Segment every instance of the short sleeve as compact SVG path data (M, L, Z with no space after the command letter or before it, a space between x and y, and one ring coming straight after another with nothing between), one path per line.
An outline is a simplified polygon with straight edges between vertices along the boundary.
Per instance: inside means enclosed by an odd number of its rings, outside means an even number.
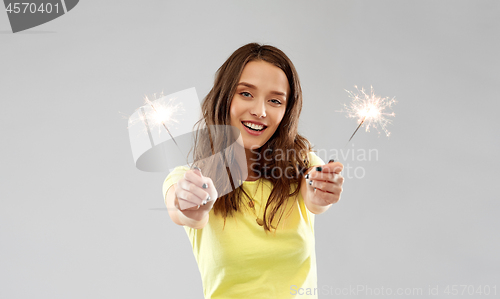
M308 156L309 158L309 167L317 166L318 165L323 165L325 164L323 160L317 156L314 152L309 152Z
M170 187L176 183L184 176L185 172L189 170L189 168L185 166L179 166L181 167L176 167L166 178L163 184L162 191L163 197L165 201L167 191L168 191Z

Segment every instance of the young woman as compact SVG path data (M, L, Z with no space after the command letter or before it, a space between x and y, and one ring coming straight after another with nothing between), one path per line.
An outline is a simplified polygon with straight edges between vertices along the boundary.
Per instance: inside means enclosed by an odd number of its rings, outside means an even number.
M184 226L192 245L194 255L198 264L202 279L205 298L317 298L317 287L314 224L314 216L324 212L339 200L342 190L343 178L340 174L343 168L342 164L332 161L325 165L312 151L310 143L298 133L298 125L302 104L302 95L298 75L291 61L281 50L271 46L252 43L241 47L232 54L217 72L214 86L204 100L202 107L203 116L200 124L207 126L218 125L236 127L241 135L246 164L242 173L249 173L241 186L227 179L223 168L205 163L214 154L228 146L222 142L215 141L218 137L211 133L198 134L194 149L195 168L177 167L166 179L163 186L166 204L171 218L176 224ZM224 189L222 185L230 183L232 192L219 191Z

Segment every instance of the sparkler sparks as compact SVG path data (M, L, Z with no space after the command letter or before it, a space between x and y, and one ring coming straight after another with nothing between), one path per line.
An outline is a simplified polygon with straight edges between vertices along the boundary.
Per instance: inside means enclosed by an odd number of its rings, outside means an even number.
M144 99L147 106L151 107L151 109L142 109L142 113L140 113L141 121L148 123L150 129L158 128L158 133L160 133L162 127L165 128L170 135L170 131L167 126L167 124L170 126L179 121L175 117L175 116L185 111L184 110L181 103L175 103L175 99L172 98L167 100L161 93L157 99L156 94L152 97L156 98L152 101L147 97ZM172 140L174 138L171 135Z
M365 123L366 132L370 132L370 128L375 128L380 133L382 130L388 137L390 133L387 129L387 125L391 124L393 120L386 118L395 116L394 112L390 113L386 112L386 108L388 110L397 102L394 98L390 99L386 97L380 97L375 95L372 86L369 94L367 94L363 88L360 91L356 85L355 87L358 93L346 90L349 94L352 100L350 105L343 104L345 111L339 111L342 112L346 112L348 118L358 118L359 125L351 136L348 142L351 140L361 126Z
M167 99L162 93L158 97L155 93L153 96L154 100L152 102L147 96L143 99L145 100L145 105L137 109L135 113L129 119L129 129L138 122L142 122L146 132L152 145L154 144L153 131L157 130L158 137L160 136L163 128L164 128L179 150L182 150L169 129L175 123L179 123L179 121L175 118L184 111L181 103L176 103L175 98L171 98Z
M201 112L199 101L195 88L190 88L185 90L180 91L167 95L161 93L142 98L144 99L144 103L128 117L128 130L132 152L135 164L138 169L152 172L170 170L179 165L179 161L186 160L187 166L189 158L187 154L192 147L192 133L194 127L199 120L199 116Z
M164 97L160 97L160 99L154 102L159 102L159 106L157 109L155 106L146 96L145 99L146 103L150 105L153 112L148 114L142 109L142 114L146 121L148 120L152 120L154 125L158 126L159 132L160 134L160 125L163 126L173 141L180 150L180 148L175 139L166 125L166 122L177 122L173 116L179 110L180 104L174 105L172 103L174 99L170 99L168 103L164 105L160 100Z

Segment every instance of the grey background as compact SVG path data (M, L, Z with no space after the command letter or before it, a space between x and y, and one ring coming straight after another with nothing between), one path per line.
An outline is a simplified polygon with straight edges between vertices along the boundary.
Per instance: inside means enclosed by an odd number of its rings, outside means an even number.
M378 151L378 158L368 161L346 158L343 162L353 168L362 167L365 176L346 180L341 201L316 219L316 233L319 287L346 288L362 285L372 288L422 288L426 297L428 286L438 287L441 295L446 285L498 285L500 275L499 204L497 192L500 142L498 137L500 24L500 1L193 1L81 1L71 12L55 20L24 32L12 34L6 13L0 13L0 119L1 123L0 298L202 298L201 280L185 231L171 222L162 202L161 185L166 173L144 173L134 168L127 130L127 117L142 104L144 95L163 91L167 94L195 86L201 99L212 86L215 71L236 48L249 42L269 43L283 49L298 68L304 93L304 104L299 131L310 139L318 149L342 149L357 123L336 111L349 100L345 89L373 86L377 94L398 99L391 137L359 131L347 149ZM372 297L362 293L343 297Z

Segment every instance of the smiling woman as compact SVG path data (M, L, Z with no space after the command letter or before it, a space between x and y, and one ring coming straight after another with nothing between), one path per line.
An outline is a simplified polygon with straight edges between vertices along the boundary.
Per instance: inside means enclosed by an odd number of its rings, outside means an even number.
M302 104L302 94L297 73L291 61L281 50L271 46L252 43L244 46L235 51L217 72L214 86L204 100L202 107L202 114L193 150L196 169L177 167L166 179L163 186L166 204L172 219L175 223L183 226L190 240L202 278L205 298L291 298L296 296L290 291L290 287L317 289L314 225L314 214L322 213L339 200L343 181L341 163L330 163L326 165L313 153L309 141L298 133L298 122ZM222 125L237 128L241 136L245 154L246 165L241 165L248 174L240 186L234 176L227 181L226 170L230 177L237 171L232 163L231 151L226 150L228 142L203 127ZM224 153L224 164L207 164L216 153ZM222 192L229 184L233 191L228 193ZM300 298L318 298L315 294ZM287 152L286 157L277 153Z

